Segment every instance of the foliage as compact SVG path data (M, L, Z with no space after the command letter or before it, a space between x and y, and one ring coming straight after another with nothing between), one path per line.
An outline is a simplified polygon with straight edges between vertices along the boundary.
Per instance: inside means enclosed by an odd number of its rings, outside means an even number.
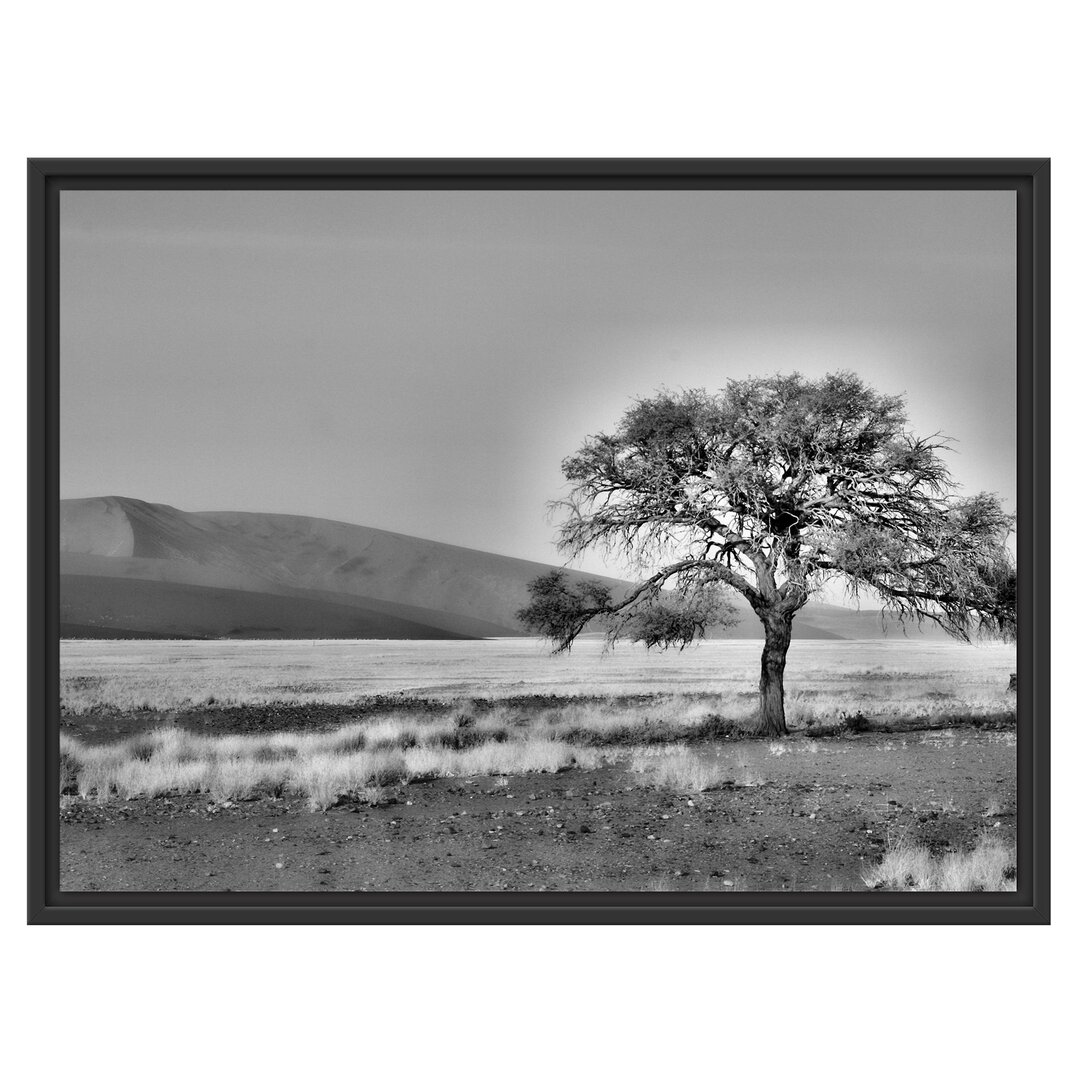
M611 641L623 638L663 648L674 646L682 648L703 636L709 626L728 624L734 620L731 604L712 583L690 581L679 591L662 592L658 585L647 584L634 591L632 601L613 602L609 587L594 579L571 583L564 572L556 570L540 576L529 585L531 603L516 614L528 629L554 640L558 652L568 650L579 633L591 622L605 629Z
M557 506L565 512L559 548L573 557L594 546L625 558L649 577L620 601L549 574L521 618L565 648L595 616L638 628L647 643L685 642L700 634L701 619L672 615L660 590L674 586L680 601L702 615L702 589L726 586L740 593L763 620L790 620L825 581L841 578L855 596L867 590L901 617L931 618L961 640L983 631L1008 637L1015 632L1015 569L1006 542L1013 521L993 495L958 496L943 459L949 441L938 434L924 439L909 432L903 398L876 393L853 374L841 372L813 381L796 374L731 381L721 393L663 391L631 406L613 433L593 436L562 464L572 494Z
M613 610L610 589L599 581L591 580L571 584L562 571L555 570L538 577L529 585L530 604L518 612L518 618L527 628L553 639L559 649L568 649L571 643L594 617L605 615Z
M697 588L675 595L656 593L649 598L630 607L621 619L613 620L612 637L624 636L650 647L666 648L674 645L682 648L703 637L709 627L733 622L733 612L730 604L716 586L707 583Z

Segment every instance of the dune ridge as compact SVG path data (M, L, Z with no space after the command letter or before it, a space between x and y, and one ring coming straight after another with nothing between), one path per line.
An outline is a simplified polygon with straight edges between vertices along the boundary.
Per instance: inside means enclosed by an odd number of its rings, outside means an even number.
M60 591L62 636L264 637L306 638L327 637L460 639L524 635L514 613L528 601L527 583L551 566L355 524L301 516L220 511L195 513L117 495L60 501ZM809 604L796 621L794 637L825 639L864 638L899 631L894 620L882 621L880 612ZM737 625L710 636L737 638L761 637L760 623L747 609ZM628 583L601 577L617 593ZM568 569L571 579L597 577Z

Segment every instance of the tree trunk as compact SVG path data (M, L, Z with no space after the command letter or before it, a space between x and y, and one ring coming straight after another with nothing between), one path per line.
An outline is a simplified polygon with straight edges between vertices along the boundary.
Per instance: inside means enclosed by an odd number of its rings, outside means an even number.
M777 613L766 613L761 616L766 634L761 663L760 692L760 724L762 732L769 735L781 735L788 734L785 719L783 678L787 652L790 644L792 620L791 616Z

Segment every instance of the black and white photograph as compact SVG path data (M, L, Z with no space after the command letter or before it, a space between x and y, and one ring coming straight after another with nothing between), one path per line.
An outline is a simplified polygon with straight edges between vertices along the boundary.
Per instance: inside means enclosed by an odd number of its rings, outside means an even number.
M1051 536L1066 561L1075 537L1071 288L1075 268L1073 38L1061 4L796 5L457 2L261 4L60 3L13 10L6 81L5 322L16 339L5 388L3 564L17 576L2 655L17 731L7 803L22 853L5 860L8 1058L17 1074L174 1080L369 1072L578 1080L748 1073L805 1080L1055 1076L1070 1053L1068 966L1079 886L1067 846L1074 744L1069 671L1079 637L1066 576L1051 590ZM1051 276L1067 306L1051 329Z
M1016 893L1018 870L1017 688L1017 193L1007 188L621 188L368 186L351 189L68 188L59 193L59 886L62 893L555 894L787 894Z

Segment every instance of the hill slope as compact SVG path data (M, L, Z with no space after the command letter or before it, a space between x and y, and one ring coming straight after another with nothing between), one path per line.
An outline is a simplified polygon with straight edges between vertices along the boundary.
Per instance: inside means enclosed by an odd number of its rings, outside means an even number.
M237 627L256 626L268 637L361 637L472 638L523 634L514 613L528 601L527 583L549 566L376 529L315 518L244 513L186 513L172 507L119 497L61 501L61 621L83 631L156 632L197 637L222 637ZM133 586L135 582L193 588L200 592Z
M61 621L67 636L280 637L467 638L522 635L514 613L528 601L527 583L551 566L358 525L298 516L228 512L187 513L169 506L114 496L60 502ZM808 605L795 622L795 638L849 638L881 636L881 614L825 605ZM737 626L716 633L721 637L761 637L760 623L745 609ZM627 583L603 578L616 591ZM594 577L577 571L566 571L573 578Z

